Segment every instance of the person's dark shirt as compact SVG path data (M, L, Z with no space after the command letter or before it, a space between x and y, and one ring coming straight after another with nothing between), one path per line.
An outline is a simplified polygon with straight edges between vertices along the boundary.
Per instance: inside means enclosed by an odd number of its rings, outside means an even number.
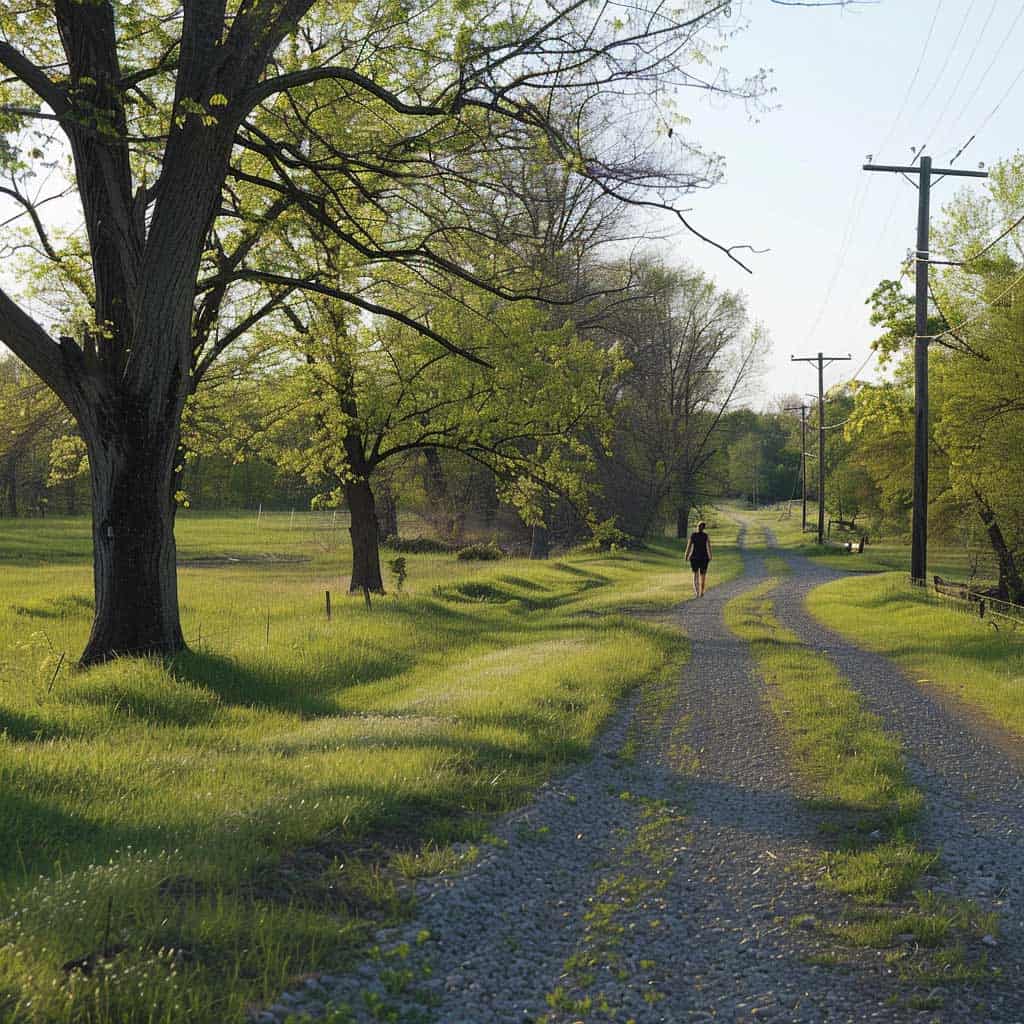
M694 532L690 538L690 543L692 547L691 554L692 559L706 560L709 556L708 549L708 534L701 532Z

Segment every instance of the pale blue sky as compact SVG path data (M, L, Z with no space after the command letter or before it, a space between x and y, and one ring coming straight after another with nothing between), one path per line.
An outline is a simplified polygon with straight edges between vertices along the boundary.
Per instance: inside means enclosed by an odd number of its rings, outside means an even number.
M679 236L670 253L700 265L723 286L746 291L752 314L768 326L774 344L759 406L778 394L814 391L817 377L810 364L790 364L790 355L852 354L854 360L826 369L826 387L852 375L868 356L872 332L864 302L879 279L894 276L915 238L917 192L898 175L861 171L867 153L877 162L907 164L913 159L910 147L925 143L937 166L944 166L974 131L978 136L954 165L971 169L997 161L1024 147L1019 125L1024 86L1024 7L1019 0L886 0L853 8L782 7L760 0L742 4L749 28L731 43L724 61L734 77L761 66L771 68L776 108L752 125L741 106L690 100L693 138L727 157L726 183L693 198L691 219L700 230L725 243L746 242L771 252L749 258L754 274L748 275L691 237ZM947 179L932 190L933 225L942 206L964 180ZM862 376L875 377L873 360Z

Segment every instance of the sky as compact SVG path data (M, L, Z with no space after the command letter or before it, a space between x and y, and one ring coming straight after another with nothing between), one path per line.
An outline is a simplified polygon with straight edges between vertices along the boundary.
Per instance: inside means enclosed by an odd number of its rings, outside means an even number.
M825 388L851 378L877 379L866 300L880 279L895 277L916 236L917 190L899 175L861 170L869 153L876 163L909 165L922 143L936 167L946 166L970 135L977 136L952 166L967 169L992 164L1024 147L1019 128L1024 86L1024 7L1019 0L886 0L850 7L777 6L766 0L748 0L741 7L748 28L731 41L722 59L733 79L762 67L772 69L769 79L775 91L754 124L742 104L689 96L686 112L692 119L690 137L726 158L726 181L691 198L689 218L700 231L725 244L747 243L768 253L742 256L754 272L748 275L717 251L682 233L673 238L666 255L699 265L723 287L745 291L752 316L766 325L774 343L753 407L768 407L777 396L817 391L816 367L791 361L791 356L852 355L825 370ZM984 189L984 183L948 178L932 188L932 224L959 188Z
M877 379L866 300L879 280L896 275L915 238L917 191L899 175L862 171L867 154L882 163L909 164L922 143L937 166L946 166L967 139L976 136L955 165L967 169L998 161L1024 146L1014 127L1024 93L1024 5L1020 0L877 0L850 6L783 6L767 0L735 0L733 23L746 25L730 42L721 59L734 81L766 67L773 93L753 117L743 104L692 92L680 101L680 110L691 118L689 137L726 158L725 182L691 197L689 218L697 229L725 244L746 244L769 251L758 255L740 254L754 272L746 273L713 248L682 232L659 245L667 258L696 264L725 288L745 292L752 317L766 326L773 342L764 375L747 401L755 408L770 408L780 396L815 392L816 374L813 364L791 362L791 356L851 355L825 369L826 388L851 378ZM947 178L932 189L933 225L956 188L980 189L985 185Z

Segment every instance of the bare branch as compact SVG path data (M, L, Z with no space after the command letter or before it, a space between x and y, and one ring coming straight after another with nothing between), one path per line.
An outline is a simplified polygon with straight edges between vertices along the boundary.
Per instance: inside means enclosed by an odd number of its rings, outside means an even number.
M272 273L252 270L239 270L236 275L239 279L259 281L278 285L295 290L311 291L349 303L374 314L387 317L407 326L424 336L433 340L446 349L476 364L491 369L492 365L470 351L459 346L447 338L415 319L394 309L371 302L354 293L335 288L310 279L300 280Z
M6 67L24 84L28 87L59 116L65 113L68 107L65 90L59 86L41 69L8 42L0 40L0 63Z

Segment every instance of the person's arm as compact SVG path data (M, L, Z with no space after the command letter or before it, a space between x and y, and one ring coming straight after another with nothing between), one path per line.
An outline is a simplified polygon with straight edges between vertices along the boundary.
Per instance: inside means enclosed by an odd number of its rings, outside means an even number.
M708 560L710 561L712 556L712 547L710 538L709 536L706 543L707 547Z
M688 561L690 559L692 552L693 545L692 539L688 542L684 556L684 561Z

